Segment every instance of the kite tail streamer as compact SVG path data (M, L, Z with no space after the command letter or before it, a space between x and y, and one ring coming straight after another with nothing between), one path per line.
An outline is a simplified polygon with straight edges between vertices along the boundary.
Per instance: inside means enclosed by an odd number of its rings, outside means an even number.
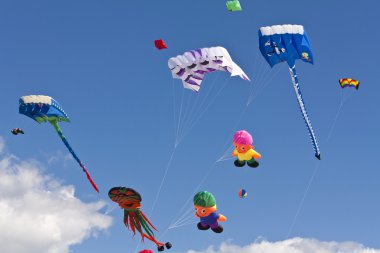
M315 153L315 157L319 160L320 160L320 152L317 140L313 130L312 125L307 113L306 108L303 101L301 91L298 82L298 77L296 71L295 65L291 66L293 67L289 67L289 69L294 89L296 93L298 102L304 119L308 129L309 135L313 145Z
M69 144L59 126L57 121L55 120L51 120L50 122L53 126L61 139L69 151L85 173L87 177L88 180L96 191L99 192L99 188L98 187L93 180L90 175L86 168L81 161L77 156L74 151Z

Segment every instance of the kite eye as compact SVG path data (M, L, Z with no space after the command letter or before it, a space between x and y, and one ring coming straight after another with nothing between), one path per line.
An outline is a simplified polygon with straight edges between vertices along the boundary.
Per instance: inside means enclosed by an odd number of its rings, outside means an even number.
M235 144L235 148L238 148L237 144L236 146Z
M203 214L207 212L205 211L207 210L203 209L201 211Z
M245 147L242 147L242 150L245 150Z

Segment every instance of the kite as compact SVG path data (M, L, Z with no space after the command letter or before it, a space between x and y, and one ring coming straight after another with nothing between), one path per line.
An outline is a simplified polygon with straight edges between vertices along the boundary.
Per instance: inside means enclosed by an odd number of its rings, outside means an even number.
M110 199L118 204L124 211L124 222L128 229L132 231L135 235L137 230L141 236L143 242L145 237L146 238L156 244L158 251L164 251L164 245L169 250L172 246L170 242L164 243L160 242L155 239L153 229L157 231L157 230L142 211L141 208L141 203L142 199L140 194L132 188L120 187L115 187L109 190L108 195Z
M11 130L11 132L13 135L24 134L24 131L20 128L15 128Z
M238 158L234 161L235 166L238 167L243 167L246 163L251 167L255 168L259 166L259 163L255 160L261 158L261 154L254 150L254 148L252 145L253 141L252 136L248 132L244 130L241 130L236 132L233 138L233 144L235 148L232 153L233 157L234 156Z
M241 11L242 9L239 1L237 0L229 0L226 2L227 10L231 12L236 11Z
M345 79L340 79L339 82L342 88L349 87L355 87L357 91L359 88L360 82L354 79L348 78L343 78Z
M153 253L153 251L146 249L139 251L139 253Z
M245 189L241 189L238 194L240 198L243 198L247 197L247 193Z
M185 88L198 92L199 90L205 74L216 71L223 71L231 73L231 76L240 76L242 79L250 81L248 77L240 67L236 63L232 61L231 57L226 49L222 47L212 47L210 48L203 48L186 52L182 55L170 58L168 61L168 65L171 71L173 78L181 79L184 87Z
M74 158L78 163L86 175L88 180L96 191L99 192L99 190L86 168L69 144L58 124L58 122L70 122L68 116L56 100L51 97L42 95L32 95L28 96L24 96L19 99L19 113L31 118L39 123L48 122L52 124L59 136L67 148Z
M155 47L160 50L168 48L167 47L167 46L165 42L163 41L165 40L160 39L159 40L155 40L154 43L155 43Z
M308 38L303 26L299 25L277 25L271 26L261 27L258 32L259 34L259 47L263 56L271 67L281 62L287 62L289 69L293 85L301 111L307 127L313 146L315 153L315 157L320 160L321 153L320 152L316 136L313 130L312 125L306 110L298 81L298 77L295 65L295 61L299 59L305 62L313 64L313 57Z
M196 212L195 216L201 219L197 226L199 230L208 230L210 227L213 232L218 233L223 233L223 227L218 222L223 222L227 220L227 219L224 215L217 213L216 200L212 193L205 191L201 191L196 194L193 199L194 207Z

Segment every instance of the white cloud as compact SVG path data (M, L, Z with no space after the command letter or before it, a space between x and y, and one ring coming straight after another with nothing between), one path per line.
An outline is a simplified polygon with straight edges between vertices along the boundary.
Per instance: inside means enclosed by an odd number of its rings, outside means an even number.
M367 248L360 244L355 242L338 242L332 241L328 242L320 241L315 239L299 238L298 237L282 241L270 242L265 240L263 241L255 242L249 245L245 246L240 246L229 243L222 243L218 249L215 249L215 247L211 246L207 249L202 251L198 251L190 250L186 253L380 253L380 249L375 249Z
M49 154L49 156L47 160L48 165L52 165L56 163L60 163L64 165L62 166L66 166L68 161L72 161L74 160L71 154L65 150L67 152L63 152L59 150L52 154Z
M5 144L4 140L2 136L0 136L0 154L2 154L3 153L5 148Z
M112 224L112 218L99 212L105 205L104 201L99 201L91 203L85 203L75 197L73 186L66 186L62 185L57 181L50 177L46 176L41 173L41 165L36 161L20 161L15 157L8 155L0 157L0 243L1 252L8 253L65 253L69 252L69 247L76 244L80 244L85 239L92 236L96 236L97 232L106 230ZM2 140L0 138L0 152L4 147Z

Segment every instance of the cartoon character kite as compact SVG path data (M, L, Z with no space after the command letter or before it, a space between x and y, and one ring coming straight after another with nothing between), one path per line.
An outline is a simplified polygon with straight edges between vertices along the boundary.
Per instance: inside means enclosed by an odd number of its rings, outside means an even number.
M235 166L238 167L243 167L246 163L251 167L255 168L259 166L259 164L256 159L260 159L261 158L261 154L254 150L254 147L252 146L253 140L251 134L244 130L241 130L236 132L233 138L233 144L235 147L232 154L234 156L238 158L234 162Z
M199 230L207 230L211 228L212 231L216 233L223 233L223 227L218 222L223 222L227 220L225 216L217 213L217 209L215 197L214 198L213 194L207 191L201 191L196 194L193 199L194 207L196 212L195 216L201 219L197 226Z

